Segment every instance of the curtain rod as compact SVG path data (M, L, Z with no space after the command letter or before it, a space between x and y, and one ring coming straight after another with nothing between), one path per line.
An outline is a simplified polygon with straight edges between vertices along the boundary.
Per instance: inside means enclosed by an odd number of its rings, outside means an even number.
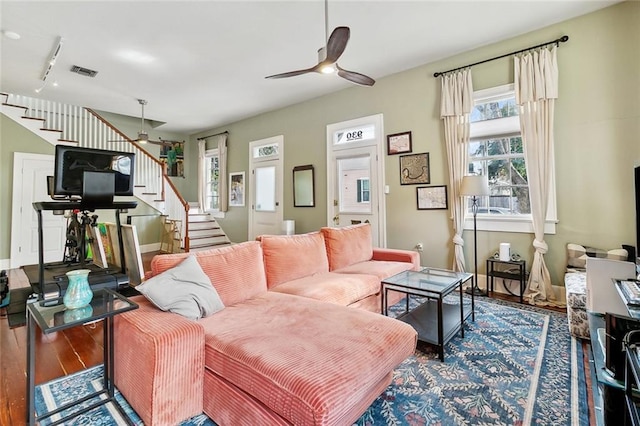
M228 131L224 131L219 133L218 133L202 137L197 138L196 140L203 140L208 138L225 134L229 134L229 132Z
M569 40L569 36L565 35L561 37L561 38L534 46L502 55L471 64L449 70L447 71L434 73L434 78L451 72L481 64L503 58L509 56L524 52L541 47L543 47L552 44L558 44L566 42Z

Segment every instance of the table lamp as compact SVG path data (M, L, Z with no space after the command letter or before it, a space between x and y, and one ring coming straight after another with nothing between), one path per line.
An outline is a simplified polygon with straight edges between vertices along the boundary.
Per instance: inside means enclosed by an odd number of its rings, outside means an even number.
M487 177L482 175L469 175L463 177L460 190L460 195L466 197L472 197L471 199L472 203L471 208L473 216L474 244L474 286L466 291L469 294L474 293L474 295L482 296L486 296L486 292L482 290L478 287L477 262L477 233L476 218L479 206L478 203L478 197L483 196L490 195Z

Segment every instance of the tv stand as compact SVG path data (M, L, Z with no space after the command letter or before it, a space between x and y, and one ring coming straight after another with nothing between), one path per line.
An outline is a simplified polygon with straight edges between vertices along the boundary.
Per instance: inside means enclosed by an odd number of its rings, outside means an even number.
M126 268L121 227L120 214L121 211L137 207L137 201L122 201L99 203L91 203L80 201L61 201L35 202L32 204L37 213L38 225L38 246L39 250L38 277L39 291L38 296L38 300L43 300L45 292L45 281L44 244L42 211L49 211L80 210L84 211L107 210L115 210L116 223L118 234L118 243L121 248L120 253L120 274L126 274Z
M615 425L630 424L629 410L631 405L627 405L627 400L639 400L640 394L636 389L625 391L625 381L615 379L611 373L606 367L605 360L605 342L599 342L598 330L606 327L604 314L587 312L591 340L589 358L592 381L593 396L596 414L596 425ZM632 319L640 320L640 307L628 305L619 287L619 280L613 279L613 284L617 291L618 295L626 305L628 317ZM633 426L639 424L632 422ZM624 393L628 394L626 399ZM637 418L639 413L635 413Z

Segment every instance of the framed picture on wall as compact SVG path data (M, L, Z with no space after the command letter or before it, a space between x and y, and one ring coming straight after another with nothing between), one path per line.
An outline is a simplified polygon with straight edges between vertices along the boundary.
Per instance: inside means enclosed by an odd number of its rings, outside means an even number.
M406 132L392 134L387 136L388 151L388 155L394 155L404 153L412 153L412 142L411 131Z
M241 172L233 172L229 174L229 206L245 206L245 185L244 187L245 179L245 171Z
M419 153L421 154L400 155L400 181L401 185L418 184L430 184L429 153Z
M430 210L447 209L447 188L444 184L439 186L421 187L417 187L417 210Z

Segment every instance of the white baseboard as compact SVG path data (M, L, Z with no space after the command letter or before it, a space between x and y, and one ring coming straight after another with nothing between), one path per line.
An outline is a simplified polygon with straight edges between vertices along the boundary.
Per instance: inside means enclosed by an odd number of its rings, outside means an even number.
M563 286L551 285L559 302L566 305L566 296L565 287ZM510 293L505 288L502 278L494 278L494 292L509 295ZM478 287L486 291L487 287L487 279L486 275L478 275ZM512 280L505 280L510 289L519 295L519 282ZM469 284L464 287L467 287L471 284ZM526 284L525 286L525 292L526 290Z
M160 250L161 243L154 243L150 244L142 245L140 247L140 252L143 253L158 251Z
M10 269L11 263L10 264L10 259L0 259L0 270Z

